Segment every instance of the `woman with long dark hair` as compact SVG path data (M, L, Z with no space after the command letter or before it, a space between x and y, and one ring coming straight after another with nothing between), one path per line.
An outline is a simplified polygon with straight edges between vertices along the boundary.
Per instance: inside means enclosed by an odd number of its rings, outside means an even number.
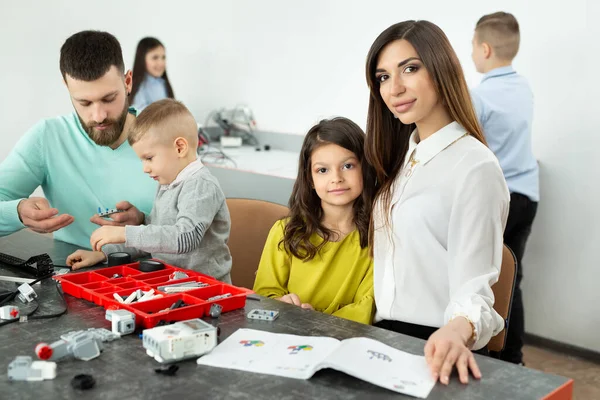
M453 367L458 370L461 383L467 383L469 369L477 379L481 376L471 350L484 349L491 337L503 329L503 320L493 308L494 296L490 286L498 280L503 247L503 234L509 207L508 190L496 157L487 147L473 107L460 63L447 37L439 27L427 21L406 21L391 26L379 35L367 55L366 76L370 93L365 150L367 159L375 169L378 185L370 234L374 257L374 282L377 311L376 326L428 340L423 351L434 378L447 385Z
M133 80L132 91L130 95L133 100L132 105L140 112L151 103L166 98L174 98L174 93L168 78L166 68L166 58L165 47L158 39L151 37L144 37L138 44L133 69Z

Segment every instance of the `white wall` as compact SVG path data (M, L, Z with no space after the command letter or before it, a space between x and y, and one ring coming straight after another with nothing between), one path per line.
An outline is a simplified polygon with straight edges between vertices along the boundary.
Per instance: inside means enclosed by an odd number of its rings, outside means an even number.
M58 69L59 48L67 36L82 29L99 29L113 32L122 43L126 63L131 66L137 41L144 35L158 36L167 46L169 72L176 95L188 105L200 123L211 109L246 103L253 107L260 129L302 134L322 116L343 115L365 126L368 94L364 76L364 61L371 42L386 26L404 19L429 19L445 29L464 66L469 84L475 85L480 79L470 61L470 42L475 21L483 14L499 10L514 12L521 24L522 46L515 65L519 72L528 77L536 94L534 148L542 169L542 200L525 260L524 291L528 332L599 351L600 301L597 287L600 277L597 258L592 249L598 238L598 207L600 199L595 173L600 165L592 153L600 144L597 134L600 84L597 74L599 29L591 26L600 16L598 2L575 0L567 2L555 0L433 1L396 1L314 0L298 2L273 0L125 1L107 0L97 3L68 0L47 2L0 0L0 36L2 40L0 70L0 160L4 159L16 141L38 119L71 112L71 106Z

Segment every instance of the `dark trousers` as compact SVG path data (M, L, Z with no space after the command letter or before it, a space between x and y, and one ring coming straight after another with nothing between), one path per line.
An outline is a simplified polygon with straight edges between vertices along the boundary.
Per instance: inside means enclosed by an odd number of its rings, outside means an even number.
M390 330L410 336L426 340L439 328L420 325L408 323L400 321L390 320L383 320L374 324L374 326L385 329ZM475 351L473 353L484 355L490 355L486 347L485 348Z
M501 353L491 352L491 356L510 362L518 364L523 362L522 357L523 357L522 350L524 339L524 314L522 296L520 285L523 275L523 265L522 261L525 250L527 240L530 234L532 225L536 214L538 203L532 201L526 196L516 193L512 193L511 198L509 214L504 235L504 242L511 248L515 255L517 263L517 274L512 306L509 322L505 347Z

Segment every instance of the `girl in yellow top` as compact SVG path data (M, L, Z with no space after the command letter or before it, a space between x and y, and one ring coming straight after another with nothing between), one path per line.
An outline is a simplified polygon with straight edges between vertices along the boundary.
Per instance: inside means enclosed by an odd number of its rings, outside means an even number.
M374 187L371 169L364 159L364 133L358 125L345 118L336 118L322 121L310 129L304 140L300 156L298 174L289 202L290 212L288 218L276 222L270 232L263 251L253 290L259 294L302 307L367 324L371 324L374 311L373 276L372 271L373 265L368 246L368 232Z

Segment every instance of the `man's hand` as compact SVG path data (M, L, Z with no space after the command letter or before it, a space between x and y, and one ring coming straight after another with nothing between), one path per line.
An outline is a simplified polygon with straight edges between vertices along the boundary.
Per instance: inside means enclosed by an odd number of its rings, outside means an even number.
M51 208L47 199L38 197L32 197L20 201L17 207L17 211L20 219L25 226L39 233L48 233L56 231L70 224L74 221L74 217L67 214L58 215L59 211L55 208Z
M73 253L66 258L66 264L74 270L95 265L106 260L105 254L101 252L90 251L84 250L78 250Z
M101 251L103 246L107 244L118 244L125 243L126 239L126 228L119 226L104 226L99 228L92 233L90 241L91 246L94 251Z
M137 225L143 224L145 217L143 213L130 203L127 201L121 201L116 204L116 209L123 210L122 212L111 214L110 219L106 219L101 217L97 214L90 218L91 222L101 226L114 226Z

